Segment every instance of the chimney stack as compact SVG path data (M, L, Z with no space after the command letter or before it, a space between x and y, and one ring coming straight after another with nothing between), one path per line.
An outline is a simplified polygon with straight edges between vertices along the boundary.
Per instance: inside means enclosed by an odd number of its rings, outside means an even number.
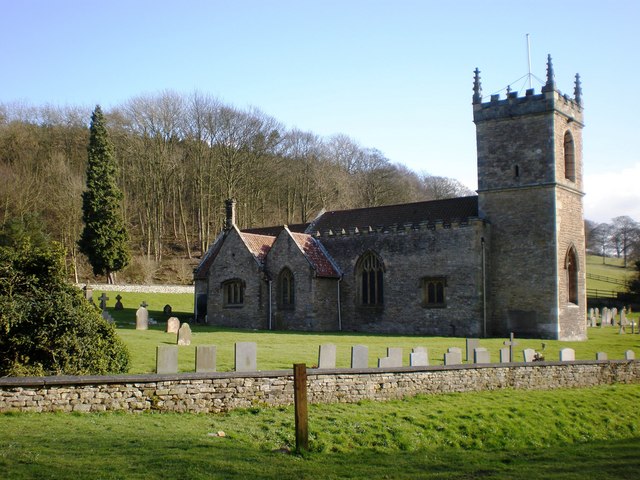
M225 226L225 230L229 230L232 229L236 222L236 211L235 213L236 199L226 199L225 202L225 209L226 215Z

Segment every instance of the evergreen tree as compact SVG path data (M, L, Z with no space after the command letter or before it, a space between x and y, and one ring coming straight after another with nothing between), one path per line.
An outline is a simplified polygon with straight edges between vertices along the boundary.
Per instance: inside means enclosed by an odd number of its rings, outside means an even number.
M83 195L83 219L85 226L79 242L80 251L87 256L95 274L106 274L108 283L114 283L116 272L124 268L129 263L128 237L121 210L122 193L116 184L117 166L114 156L114 149L108 135L103 114L98 104L93 112L91 121L86 178L86 189Z

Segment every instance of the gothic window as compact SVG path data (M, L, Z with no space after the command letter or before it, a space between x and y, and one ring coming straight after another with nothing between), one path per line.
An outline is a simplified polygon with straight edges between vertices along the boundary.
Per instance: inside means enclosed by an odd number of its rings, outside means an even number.
M445 293L446 287L446 277L426 277L421 280L422 294L422 303L423 307L433 308L436 307L442 307L446 306L446 297Z
M278 303L281 309L294 308L295 295L294 282L294 276L290 269L285 267L280 273L278 277Z
M242 280L238 279L232 279L227 281L223 282L222 286L223 292L223 305L226 307L236 307L244 305L244 292L245 284Z
M575 161L575 149L573 137L569 131L567 131L564 136L564 156L565 178L571 181L575 181L576 170Z
M568 294L568 301L574 304L578 304L578 262L575 249L572 246L567 253L565 261L566 278Z
M359 304L365 306L383 306L383 267L382 263L376 254L372 252L366 252L359 260L356 266L356 278L358 282L358 296Z

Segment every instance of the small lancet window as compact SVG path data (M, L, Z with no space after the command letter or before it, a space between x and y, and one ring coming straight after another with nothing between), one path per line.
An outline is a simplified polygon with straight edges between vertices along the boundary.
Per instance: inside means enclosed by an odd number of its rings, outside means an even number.
M565 178L573 182L574 182L576 177L575 154L575 147L573 137L569 131L566 131L564 137L564 144L563 148L564 154L564 160Z
M515 165L514 170L514 176L515 178L519 178L520 176L520 172L519 165Z
M278 277L278 301L280 308L289 309L294 307L295 294L294 285L294 278L293 274L289 268L284 268L280 273Z
M243 281L239 279L234 279L226 281L222 284L223 296L223 305L226 307L233 307L242 306L244 303L244 291L245 285Z
M442 307L446 307L446 297L445 293L446 287L446 277L426 277L421 279L422 293L422 306L426 308Z
M570 248L567 253L565 261L566 278L568 295L568 302L578 305L578 261L575 249L574 248Z

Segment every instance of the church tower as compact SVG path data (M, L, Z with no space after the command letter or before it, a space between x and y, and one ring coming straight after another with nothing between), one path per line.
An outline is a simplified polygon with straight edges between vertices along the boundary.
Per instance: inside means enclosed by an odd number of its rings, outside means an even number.
M517 93L508 91L506 100L492 94L490 101L483 103L479 71L475 69L473 110L477 141L479 215L491 225L491 236L485 243L486 253L486 322L489 335L507 335L510 331L521 336L566 340L586 340L586 266L583 212L582 130L584 125L580 77L576 74L573 98L562 94L556 88L552 63L549 55L547 65L547 80L539 95L530 88L522 98Z

